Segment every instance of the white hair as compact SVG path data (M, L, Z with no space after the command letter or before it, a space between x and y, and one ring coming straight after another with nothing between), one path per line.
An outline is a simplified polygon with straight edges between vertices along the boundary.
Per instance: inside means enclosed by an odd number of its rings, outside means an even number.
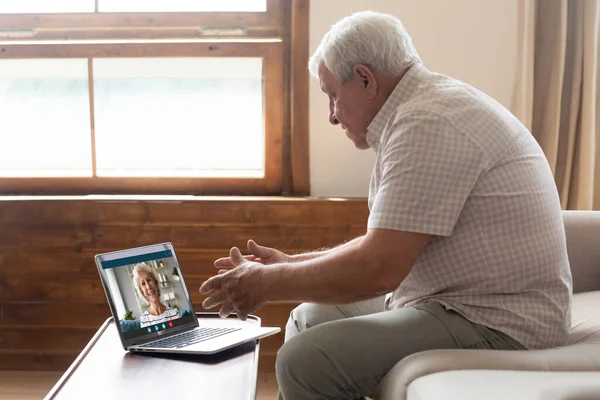
M145 272L152 277L156 284L157 288L157 293L160 298L160 288L158 284L159 282L158 277L156 273L149 265L144 262L134 265L133 272L133 280L134 286L139 295L139 297L143 300L146 305L150 304L144 295L141 289L139 281L140 276L140 272Z
M313 76L318 77L318 68L322 61L342 85L352 78L354 65L361 64L368 66L375 72L386 75L393 76L399 75L415 63L421 63L421 59L412 43L411 39L399 19L391 15L370 11L361 11L344 18L333 25L309 60L309 70Z

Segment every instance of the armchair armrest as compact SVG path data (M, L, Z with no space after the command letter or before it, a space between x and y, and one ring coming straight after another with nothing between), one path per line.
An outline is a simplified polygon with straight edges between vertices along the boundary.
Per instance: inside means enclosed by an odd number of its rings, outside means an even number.
M415 379L438 372L456 370L510 370L533 371L600 371L600 344L578 344L558 348L539 350L476 350L452 349L423 351L404 358L393 367L379 384L376 393L375 398L379 400L405 400L407 388Z

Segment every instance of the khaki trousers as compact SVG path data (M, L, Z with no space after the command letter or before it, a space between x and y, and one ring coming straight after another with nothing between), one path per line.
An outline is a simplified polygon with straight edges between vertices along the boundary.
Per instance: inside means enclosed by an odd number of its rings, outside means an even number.
M399 361L410 354L431 349L475 348L486 349L524 349L518 342L499 332L471 322L455 312L447 310L437 302L431 301L413 307L384 311L384 297L342 306L303 304L293 310L286 327L285 342L278 353L276 364L277 378L280 390L278 400L359 399L373 397L379 383L390 369Z

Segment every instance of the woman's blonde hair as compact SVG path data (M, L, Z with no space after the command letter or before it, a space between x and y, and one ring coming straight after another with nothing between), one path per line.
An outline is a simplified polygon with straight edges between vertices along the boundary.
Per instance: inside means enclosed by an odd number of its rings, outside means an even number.
M159 298L160 298L160 289L158 277L154 269L144 262L140 262L142 263L135 264L133 268L133 281L135 289L139 295L140 298L144 301L146 305L150 304L144 295L141 289L139 281L140 276L140 272L144 272L151 276L154 281L155 281Z

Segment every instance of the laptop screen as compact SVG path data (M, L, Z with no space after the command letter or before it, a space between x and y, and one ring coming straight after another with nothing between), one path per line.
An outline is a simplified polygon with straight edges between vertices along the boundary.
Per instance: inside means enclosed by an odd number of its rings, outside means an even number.
M114 307L115 318L124 340L162 336L180 328L184 325L188 325L196 319L192 305L184 286L183 276L172 250L168 249L114 259L101 261L101 266L105 274L107 284Z

